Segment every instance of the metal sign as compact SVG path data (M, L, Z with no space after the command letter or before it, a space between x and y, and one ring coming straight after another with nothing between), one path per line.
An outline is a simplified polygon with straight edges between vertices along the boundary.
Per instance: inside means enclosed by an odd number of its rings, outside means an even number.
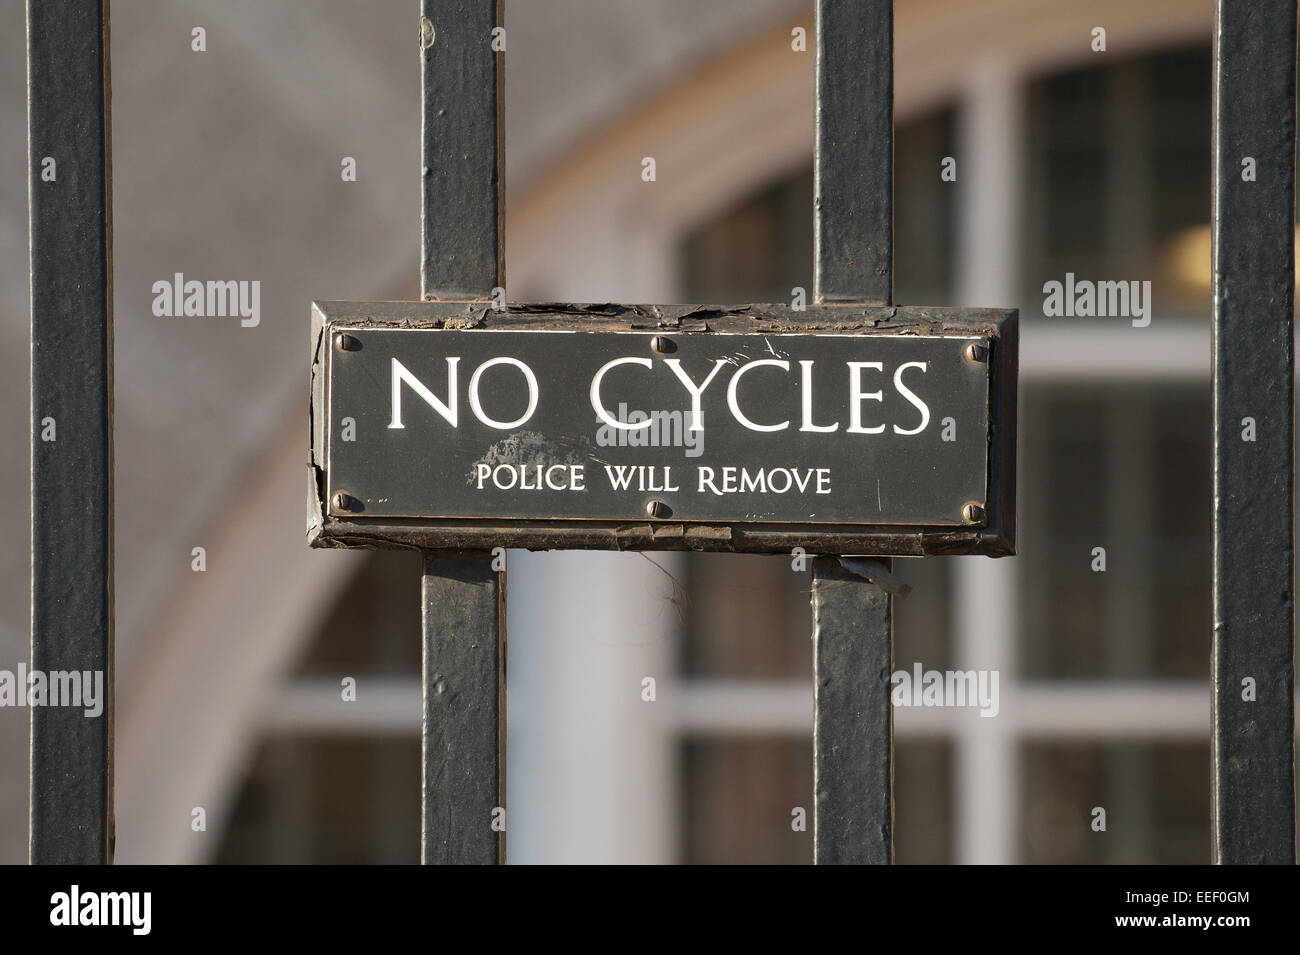
M392 305L404 315L375 316L375 306L318 306L315 485L320 524L347 533L379 523L404 525L425 543L442 530L468 531L490 521L501 544L540 525L562 525L601 541L620 535L644 541L666 528L728 529L755 542L779 533L780 543L734 549L785 549L793 535L813 544L827 534L946 535L950 550L962 539L971 552L985 552L1007 536L1005 442L1008 387L1014 387L1014 316L1002 311L942 317L942 311L824 307L798 313L777 307L685 312L672 321L640 322L599 313L491 312L484 305Z

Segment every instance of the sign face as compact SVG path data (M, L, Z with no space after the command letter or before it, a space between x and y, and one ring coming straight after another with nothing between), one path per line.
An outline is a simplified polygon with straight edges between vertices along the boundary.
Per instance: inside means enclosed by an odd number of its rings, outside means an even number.
M980 523L992 497L990 457L994 386L988 334L797 333L415 328L333 322L325 327L318 359L324 362L322 449L325 519L409 521L701 522L732 525L897 525L958 529Z

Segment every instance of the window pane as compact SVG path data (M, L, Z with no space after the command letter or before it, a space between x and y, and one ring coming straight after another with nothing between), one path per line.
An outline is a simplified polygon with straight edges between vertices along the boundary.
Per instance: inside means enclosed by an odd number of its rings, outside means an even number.
M895 738L895 863L900 864L950 864L953 860L952 748L948 743L940 741L901 739Z
M271 738L261 747L240 793L215 858L221 864L339 864L418 863L420 842L420 741L347 737L343 738Z
M896 303L907 305L957 305L953 298L954 206L956 195L954 184L942 181L940 175L942 157L955 156L955 111L946 109L930 116L900 125L895 134L895 226L894 297Z
M683 672L690 676L733 678L770 678L811 675L811 609L809 603L810 573L794 571L791 557L691 553L685 562L685 587L688 606L682 644Z
M687 610L681 647L683 671L687 676L721 678L812 678L812 643L811 575L807 565L800 571L793 570L793 557L714 554L689 554L684 561L683 580ZM913 588L909 594L894 599L895 657L900 667L921 661L926 667L946 666L949 659L950 592L951 564L942 558L895 559L895 574Z
M1153 320L1179 318L1207 319L1210 305L1209 242L1211 63L1209 47L1197 46L1133 58L1107 59L1105 63L1047 77L1031 83L1028 93L1028 199L1024 315L1038 319L1046 281L1065 282L1067 272L1085 281L1150 281ZM1123 318L1104 317L1072 320L1114 322Z
M1029 864L1206 864L1210 862L1210 758L1206 744L1032 744L1024 750L1024 788L1022 801L1025 811L1020 861ZM1096 808L1105 809L1105 832L1093 829Z
M813 857L812 826L812 748L810 740L738 737L695 737L683 744L683 860L692 864L811 864ZM946 743L904 740L895 747L895 862L902 864L941 864L951 861L950 749ZM798 807L806 811L806 830L794 831L792 811Z
M1021 486L1022 521L1018 569L1021 583L1023 673L1030 678L1078 679L1207 678L1210 643L1210 564L1209 513L1210 407L1205 388L1197 386L1116 386L1086 389L1033 385L1025 388Z
M682 748L684 861L693 864L810 864L812 860L812 741L775 738L719 737L687 739ZM794 831L792 810L805 809L805 830Z
M681 262L686 301L708 303L763 302L790 302L792 289L799 285L812 295L814 182L811 168L799 174L776 182L697 228L683 243ZM895 302L912 305L952 305L955 191L940 179L940 160L954 154L955 111L947 109L897 127L895 138Z
M781 180L696 229L683 243L682 264L686 301L706 303L790 302L792 287L800 286L812 297L813 179L810 169L791 179Z

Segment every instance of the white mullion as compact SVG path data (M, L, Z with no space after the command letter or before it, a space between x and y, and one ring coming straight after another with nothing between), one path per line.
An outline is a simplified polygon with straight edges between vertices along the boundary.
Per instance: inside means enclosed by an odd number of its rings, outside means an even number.
M1040 680L1019 682L1014 696L1001 695L999 721L1005 721L1017 737L1041 739L1204 739L1209 723L1209 687L1200 681L1074 681ZM416 677L361 677L356 701L342 702L336 678L308 677L289 680L272 697L261 717L266 733L277 736L340 736L415 738L420 731L421 687ZM664 733L675 735L751 734L811 737L812 691L805 679L754 680L739 678L689 678L677 684L661 725ZM965 720L982 720L972 708L937 707L899 707L894 710L896 736L907 739L957 737Z
M1014 71L986 61L971 72L959 113L957 137L958 196L957 300L970 305L994 306L1015 301L1019 287L1021 208L1024 193L1023 130L1024 123L1023 78ZM978 718L961 721L954 738L954 858L960 863L1004 863L1014 861L1020 784L1017 736L1007 720ZM954 662L956 667L1000 670L1000 694L1004 700L1016 694L1016 562L967 557L954 559Z

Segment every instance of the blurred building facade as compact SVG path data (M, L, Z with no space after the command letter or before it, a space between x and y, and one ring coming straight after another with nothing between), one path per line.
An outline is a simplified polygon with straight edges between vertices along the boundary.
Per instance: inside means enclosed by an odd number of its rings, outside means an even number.
M896 301L904 304L1018 306L1021 310L1020 557L897 560L913 591L896 605L896 667L998 669L1000 715L948 709L896 711L898 862L1205 862L1209 860L1209 431L1210 0L898 0L896 35ZM292 3L115 0L113 29L118 425L118 858L125 862L416 862L419 826L419 565L413 554L309 551L303 533L309 301L412 297L417 293L419 95L414 1ZM810 580L785 558L512 552L509 558L509 847L512 862L810 862L812 833L791 828L792 809L812 807ZM511 301L778 301L812 285L813 15L806 0L507 0L507 290ZM261 325L153 317L150 285L173 274L263 281ZM1043 284L1066 277L1152 282L1151 324L1043 315ZM4 320L17 337L26 326L24 149L16 136L0 146ZM0 709L0 861L25 854L25 711ZM0 666L26 657L25 543L4 549ZM1 108L7 129L22 129L22 4L6 0ZM26 419L6 415L4 467L13 487L26 480ZM12 352L0 383L10 407L26 407L26 355ZM641 180L642 157L656 157L657 181ZM1107 808L1107 832L1089 828L1096 806ZM357 182L339 176L343 157L356 159ZM341 699L342 678L357 680L356 702ZM207 51L190 48L196 26L206 28ZM956 159L956 182L940 178L945 157ZM656 678L655 702L642 700L644 677ZM193 571L193 547L205 548L206 571Z

